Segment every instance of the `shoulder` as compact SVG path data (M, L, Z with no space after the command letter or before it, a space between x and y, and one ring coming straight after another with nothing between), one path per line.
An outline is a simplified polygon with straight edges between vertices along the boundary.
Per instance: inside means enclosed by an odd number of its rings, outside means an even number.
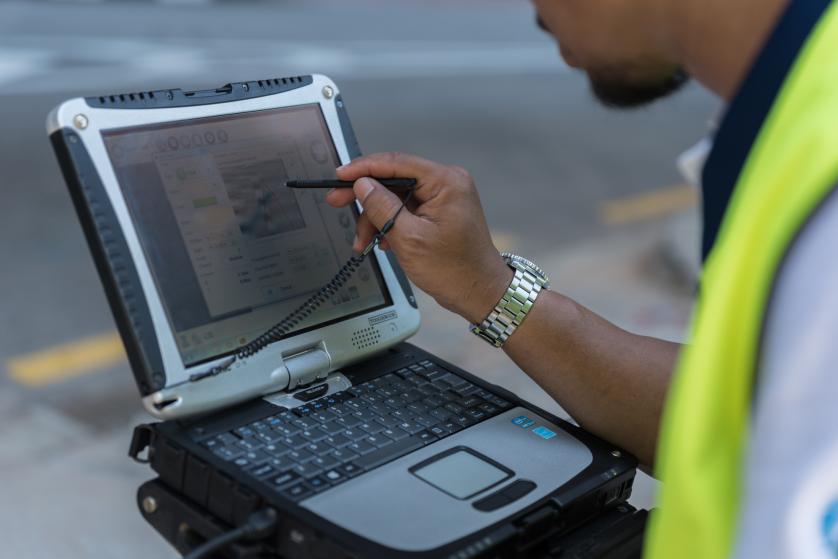
M835 557L838 552L838 464L838 338L838 260L835 256L838 243L838 191L833 191L812 216L791 245L779 269L767 309L756 381L751 433L746 459L737 557Z

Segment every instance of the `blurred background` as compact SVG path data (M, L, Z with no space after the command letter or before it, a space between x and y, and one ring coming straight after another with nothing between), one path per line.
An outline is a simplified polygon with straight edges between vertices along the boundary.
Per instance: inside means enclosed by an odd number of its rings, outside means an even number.
M131 427L146 420L92 261L44 131L47 111L66 98L164 87L207 88L230 82L319 72L330 76L339 84L364 152L400 150L468 168L476 179L497 247L526 255L544 267L557 288L629 330L681 340L689 317L698 261L698 196L677 172L675 158L702 137L719 107L715 99L694 85L669 100L632 112L605 111L590 97L585 77L562 64L552 40L535 28L533 8L525 0L239 1L57 1L0 2L0 257L0 476L0 537L7 557L174 557L172 550L141 520L134 501L135 488L152 473L126 457ZM505 357L468 333L462 319L444 312L428 297L420 296L424 327L412 341L555 412L562 411ZM654 500L654 483L643 477L636 486L634 504L648 507Z

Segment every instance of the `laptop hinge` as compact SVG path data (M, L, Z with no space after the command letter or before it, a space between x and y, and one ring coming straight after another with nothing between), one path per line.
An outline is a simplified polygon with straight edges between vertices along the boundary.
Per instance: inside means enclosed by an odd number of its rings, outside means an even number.
M289 374L289 383L286 390L292 390L300 386L311 384L317 380L327 378L331 365L331 360L328 353L321 347L315 347L303 351L283 358L284 365Z

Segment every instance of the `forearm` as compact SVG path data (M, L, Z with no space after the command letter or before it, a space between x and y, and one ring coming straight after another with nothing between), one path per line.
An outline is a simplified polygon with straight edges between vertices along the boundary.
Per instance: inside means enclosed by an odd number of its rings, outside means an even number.
M566 297L551 291L543 291L520 328L509 338L504 347L509 356L573 417L585 429L632 452L646 465L653 464L662 407L680 346L675 343L632 334L619 328Z

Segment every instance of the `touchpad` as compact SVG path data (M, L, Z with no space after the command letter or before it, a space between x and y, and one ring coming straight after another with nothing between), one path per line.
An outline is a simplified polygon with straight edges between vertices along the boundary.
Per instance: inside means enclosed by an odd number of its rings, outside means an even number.
M441 491L455 498L463 500L468 499L498 484L514 475L512 471L491 459L467 447L459 446L434 456L408 469L412 474Z

